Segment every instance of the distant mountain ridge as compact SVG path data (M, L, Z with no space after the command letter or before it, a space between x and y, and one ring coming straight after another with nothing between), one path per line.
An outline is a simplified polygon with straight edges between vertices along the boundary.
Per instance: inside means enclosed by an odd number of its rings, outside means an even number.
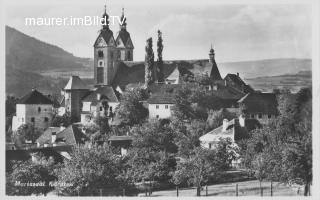
M52 69L71 70L74 68L80 69L84 69L90 65L90 59L86 58L82 58L76 57L61 48L44 42L20 32L13 28L6 26L6 41L5 39L6 47L6 70L17 69L33 72L38 72Z
M38 89L48 93L58 92L64 85L69 75L78 75L82 78L86 78L88 82L92 83L93 73L93 62L92 58L79 58L57 46L44 42L20 32L13 28L6 26L6 93L19 97L28 91L33 87L37 87ZM268 83L272 79L260 78L265 76L277 76L287 74L296 74L301 71L311 71L311 59L280 58L278 59L270 59L250 61L228 62L217 64L220 72L223 77L229 73L240 73L240 77L248 80L250 85L250 78L254 86L263 86L264 89L270 85L262 83L265 79ZM311 83L311 77L306 77L306 79L310 78ZM253 79L258 77L261 79Z

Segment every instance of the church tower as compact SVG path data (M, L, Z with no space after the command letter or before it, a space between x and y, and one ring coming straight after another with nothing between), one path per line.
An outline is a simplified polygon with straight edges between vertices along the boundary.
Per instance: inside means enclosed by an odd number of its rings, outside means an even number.
M126 20L127 20L124 14L124 8L122 8L122 14L120 20L120 25L119 23L120 29L116 38L116 44L118 52L118 60L121 61L133 61L133 51L134 47L131 39L130 34L127 30L127 24Z
M216 63L215 60L215 54L214 50L211 44L211 48L209 52L209 62L212 67L211 69L210 78L214 80L222 80L221 76Z
M99 34L94 44L94 81L95 85L108 85L112 84L112 82L117 70L117 52L115 40L112 32L109 27L109 17L106 11L106 5L105 7L102 22L103 24Z

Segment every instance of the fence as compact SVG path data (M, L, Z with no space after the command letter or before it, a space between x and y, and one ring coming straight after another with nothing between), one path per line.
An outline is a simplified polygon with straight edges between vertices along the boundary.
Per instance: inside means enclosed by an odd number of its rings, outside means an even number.
M297 188L295 190L287 185L276 182L269 182L249 181L245 181L247 182L228 183L212 185L207 185L202 187L200 193L201 196L292 196L303 195L303 187ZM196 196L197 190L195 187L191 188L179 188L178 186L174 189L163 191L149 191L149 190L144 193L140 193L139 197L140 196Z

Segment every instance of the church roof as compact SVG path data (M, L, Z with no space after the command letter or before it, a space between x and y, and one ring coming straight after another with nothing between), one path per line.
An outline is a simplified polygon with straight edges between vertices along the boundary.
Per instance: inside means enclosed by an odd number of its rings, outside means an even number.
M90 88L85 84L83 82L80 78L79 76L71 76L67 84L64 89L65 90L86 90Z
M88 92L90 93L81 100L84 102L92 102L93 105L95 105L97 104L99 100L98 101L97 95L100 94L101 96L101 100L105 99L106 100L109 102L119 102L119 100L116 94L114 89L110 86L101 86L96 89L96 90Z
M53 102L47 97L38 91L34 89L32 91L24 96L19 100L18 104L53 104Z
M119 36L120 38L126 47L126 45L130 37L130 33L125 29L121 29L118 34L117 38L117 40Z
M105 41L107 44L112 36L113 38L113 34L112 30L108 29L102 29L100 32L100 33L96 40L94 44L95 47L98 41L98 38L101 36Z
M189 74L206 74L210 75L212 70L212 64L206 58L201 60L180 60L164 61L163 70L165 79L172 78L171 74L178 68L180 75ZM125 86L129 84L137 83L144 83L145 70L145 66L143 61L137 62L128 61L124 61L119 64L118 70L115 76L113 84L115 86Z

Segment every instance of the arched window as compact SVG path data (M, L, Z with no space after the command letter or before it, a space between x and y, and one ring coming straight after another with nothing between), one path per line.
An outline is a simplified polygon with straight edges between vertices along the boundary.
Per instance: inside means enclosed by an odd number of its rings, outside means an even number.
M103 51L99 50L98 52L98 56L99 58L103 58L104 56Z
M38 107L38 111L40 114L41 110L41 107Z

